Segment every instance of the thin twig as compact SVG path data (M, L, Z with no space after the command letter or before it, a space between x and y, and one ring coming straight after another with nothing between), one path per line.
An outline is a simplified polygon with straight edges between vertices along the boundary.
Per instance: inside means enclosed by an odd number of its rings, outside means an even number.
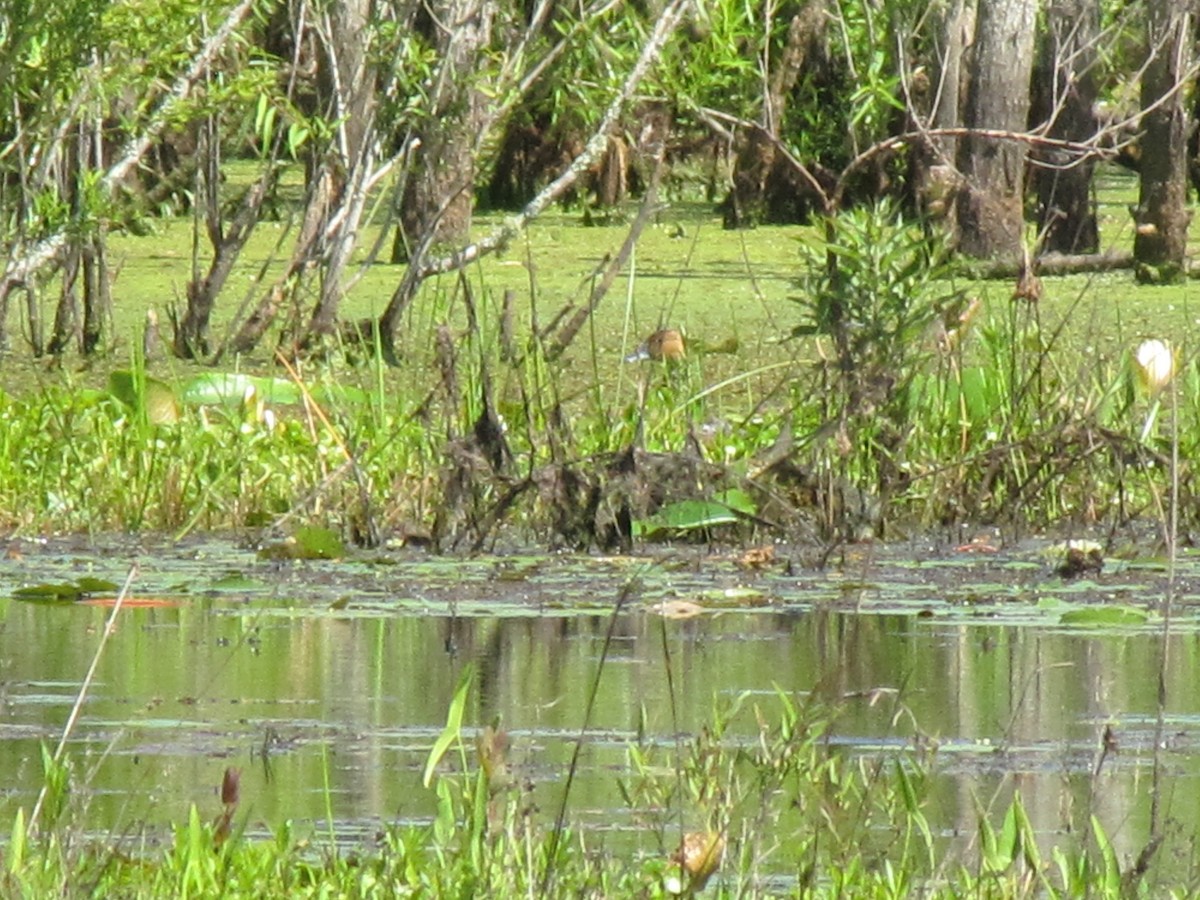
M640 584L636 574L623 585L613 608L588 697L583 720L572 754L553 831L551 835L546 856L546 863L538 893L541 898L551 896L550 892L555 871L555 860L564 828L568 800L579 763L580 757L598 693L601 678L619 619L627 603L639 592Z

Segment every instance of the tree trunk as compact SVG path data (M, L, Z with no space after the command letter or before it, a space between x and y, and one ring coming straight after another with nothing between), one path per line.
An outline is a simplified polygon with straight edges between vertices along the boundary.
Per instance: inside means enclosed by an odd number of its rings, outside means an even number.
M309 325L307 339L330 334L334 331L343 291L343 276L356 244L366 200L368 178L373 174L377 72L370 58L370 0L344 0L333 6L329 21L330 36L320 71L321 92L331 100L330 119L339 123L335 149L331 154L335 196L331 216L339 218L338 226L329 234L318 302Z
M788 29L787 42L770 77L759 128L743 129L738 133L731 190L723 205L725 229L752 227L767 219L769 184L778 162L776 146L789 95L795 86L809 57L818 46L826 28L827 18L824 0L809 0L793 18Z
M1020 133L1026 130L1037 6L1037 0L989 0L978 5L971 81L963 123L969 128L992 129ZM958 199L959 246L965 253L982 258L1018 258L1022 253L1024 174L1026 151L1024 143L968 135L960 142L959 167L966 181Z
M107 257L105 228L101 225L87 238L83 248L82 266L83 270L83 326L81 342L81 350L84 355L90 355L97 351L101 343L105 321L112 322L112 304Z
M1191 39L1196 3L1192 0L1149 0L1147 31L1148 55L1141 86L1141 108L1150 110L1142 118L1143 136L1141 140L1140 191L1134 245L1137 279L1143 282L1173 282L1186 277L1185 254L1190 215L1186 209L1187 189L1187 143L1189 123L1180 82L1192 63Z
M1034 85L1034 121L1049 122L1048 136L1083 143L1096 136L1098 121L1094 111L1098 95L1096 68L1100 21L1098 0L1051 0L1047 12L1047 29L1042 37ZM1092 197L1093 158L1082 158L1065 152L1035 149L1031 155L1033 166L1031 173L1037 192L1039 234L1044 235L1041 250L1072 254L1096 252L1100 246L1096 212Z
M975 31L975 6L973 0L951 0L946 5L933 8L934 22L930 27L934 36L930 52L929 79L913 78L910 90L926 118L928 127L935 129L956 129L962 127L963 57ZM929 220L939 222L948 234L956 233L957 192L961 181L957 171L958 138L944 135L930 137L912 147L909 174L918 208Z
M432 114L419 130L415 166L405 186L400 206L400 228L393 246L392 262L403 262L431 231L433 244L464 244L470 229L474 196L476 143L488 100L477 90L472 78L479 56L488 48L496 5L488 0L437 0L430 4L430 42L437 47L442 63L438 72Z

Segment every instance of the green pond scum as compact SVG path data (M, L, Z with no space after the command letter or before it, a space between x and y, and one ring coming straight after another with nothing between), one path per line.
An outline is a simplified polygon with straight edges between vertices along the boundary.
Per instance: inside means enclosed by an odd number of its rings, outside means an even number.
M945 262L914 276L913 261L932 253L928 238L882 207L839 219L830 246L840 247L848 281L818 278L825 242L806 229L731 235L683 210L695 236L686 248L650 229L628 273L628 297L598 307L584 336L561 351L512 332L518 323L551 313L507 306L513 274L504 259L481 262L469 306L460 281L429 284L399 343L400 366L340 351L295 365L251 358L220 374L115 348L109 374L41 372L0 392L0 527L15 534L152 530L183 535L198 529L322 526L361 546L396 537L453 551L487 549L502 540L552 547L627 549L647 541L691 539L739 544L781 538L825 543L901 536L948 523L1067 529L1161 522L1169 485L1176 485L1181 528L1193 525L1192 472L1200 429L1200 376L1188 347L1171 341L1172 376L1151 386L1136 354L1149 338L1179 336L1195 324L1186 285L1151 289L1103 277L1046 279L1046 294L1036 306L1011 300L1011 284L968 280ZM526 254L549 254L537 277L556 278L573 255L594 247L598 230L545 226L545 247L532 232ZM652 325L666 320L684 327L688 352L680 360L623 362ZM568 279L541 292L569 304ZM844 284L876 284L872 293L839 296Z
M6 722L0 893L13 896L1186 897L1200 890L1190 839L1200 828L1200 710L1194 706L1197 560L1186 538L1199 526L1194 461L1200 458L1200 369L1186 338L1199 320L1188 285L1138 286L1127 271L1043 278L1040 301L970 273L890 205L863 206L822 226L724 232L710 209L682 201L651 216L607 295L596 291L606 261L620 255L628 228L545 214L502 254L422 285L387 353L371 329L340 332L312 354L258 351L205 368L166 356L143 334L190 254L191 222L164 219L151 236L112 235L114 341L82 366L68 355L47 368L7 359L0 378L0 612L6 651L0 686ZM345 300L344 318L376 318L403 275L398 266L370 265ZM253 235L229 285L276 277L275 236L267 225ZM1112 176L1101 190L1103 244L1127 242L1129 181ZM212 333L228 330L238 296L218 303Z

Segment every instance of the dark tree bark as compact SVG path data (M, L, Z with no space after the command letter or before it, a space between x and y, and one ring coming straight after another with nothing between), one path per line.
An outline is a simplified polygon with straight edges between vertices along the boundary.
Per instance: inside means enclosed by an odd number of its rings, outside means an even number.
M971 41L975 25L975 5L973 0L951 0L946 4L933 7L932 37L928 55L929 76L925 79L914 77L909 86L910 100L930 129L956 129L962 126L962 100L964 93L964 54ZM937 134L915 144L910 155L910 178L918 208L930 221L938 221L948 233L956 233L956 196L961 181L956 166L959 138Z
M328 22L330 32L319 71L319 83L332 119L339 123L337 139L324 164L332 177L335 199L329 212L340 217L338 226L330 230L319 298L305 339L334 332L343 289L342 279L355 246L366 199L367 183L374 167L375 119L378 74L369 57L371 42L369 35L371 0L343 0L332 6Z
M211 316L218 296L258 222L263 203L273 190L279 171L272 163L266 167L257 180L243 196L233 221L224 223L220 191L220 128L215 118L211 117L199 128L195 200L198 216L202 215L213 256L203 277L198 270L198 256L194 261L193 276L187 287L187 304L185 314L176 329L173 341L173 352L182 359L201 359L209 356L208 335Z
M978 5L974 50L964 123L968 128L991 129L1021 133L1026 129L1029 107L1029 89L1033 55L1037 0L989 0ZM1027 151L1024 143L969 135L961 140L958 165L966 181L958 197L959 246L966 254L983 258L1018 258L1022 253L1024 168Z
M1142 120L1139 203L1136 212L1136 231L1134 245L1137 279L1144 282L1173 282L1186 277L1185 254L1190 215L1187 209L1187 141L1190 124L1185 108L1181 82L1192 61L1191 43L1196 7L1196 0L1148 0L1147 59L1141 86L1141 107L1147 111Z
M770 77L759 127L739 131L735 148L735 159L732 188L723 205L725 227L730 229L751 227L767 219L771 179L780 168L790 172L790 164L779 158L776 150L788 99L809 59L818 50L826 29L827 19L824 0L809 0L790 21L786 44Z
M433 244L460 244L466 241L471 224L476 174L476 143L486 111L486 98L479 92L473 78L479 56L489 46L496 5L490 0L438 0L429 4L429 16L423 27L442 60L430 115L416 135L420 141L414 167L401 198L400 225L392 251L392 262L405 262L414 248L431 232Z
M1033 120L1036 127L1048 122L1047 136L1082 143L1096 136L1099 125L1094 111L1098 95L1096 67L1100 19L1099 0L1050 0L1046 15L1047 27L1041 38L1033 92ZM1094 158L1037 149L1031 155L1031 173L1038 199L1038 226L1043 237L1042 250L1071 254L1097 252L1099 240L1096 212L1092 197Z

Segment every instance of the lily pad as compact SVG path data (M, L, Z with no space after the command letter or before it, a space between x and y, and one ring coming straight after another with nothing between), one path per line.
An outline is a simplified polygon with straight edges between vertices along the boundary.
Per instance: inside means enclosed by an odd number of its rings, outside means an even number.
M14 599L38 603L75 603L97 593L115 593L118 589L116 583L86 576L73 582L53 583L46 583L20 588L13 592Z
M1107 605L1073 609L1061 614L1060 623L1066 625L1109 626L1134 626L1144 624L1149 617L1145 611L1123 606L1111 606Z
M285 541L263 547L259 552L259 558L270 559L314 560L319 559L338 559L344 556L346 552L344 543L336 532L323 526L310 525L299 528L292 537Z

